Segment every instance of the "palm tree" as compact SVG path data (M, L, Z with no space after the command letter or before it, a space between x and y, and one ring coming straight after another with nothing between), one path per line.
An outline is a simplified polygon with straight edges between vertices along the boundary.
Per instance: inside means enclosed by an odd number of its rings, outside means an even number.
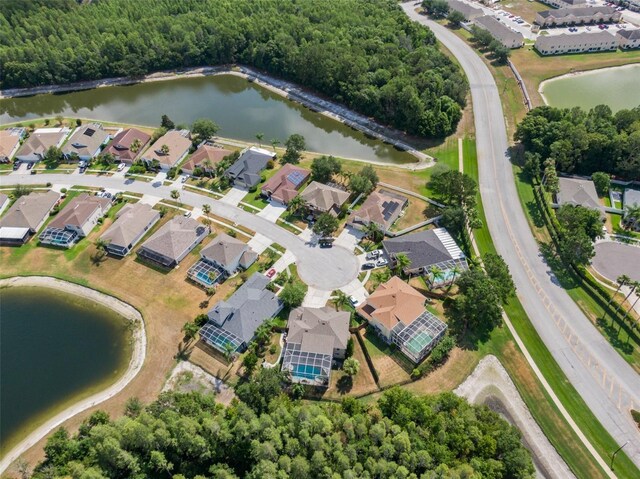
M614 315L618 313L619 310L633 293L634 293L637 287L640 286L640 282L631 281L628 284L630 287L629 293L626 295L622 302L617 304L614 313Z
M298 195L291 199L288 205L288 209L290 210L292 215L294 215L298 214L301 209L305 207L306 204L304 199L299 195Z
M209 204L205 204L202 206L202 210L204 214L208 217L211 211L211 207Z
M260 148L261 147L261 143L264 138L264 133L257 133L255 136L259 143Z
M203 219L202 222L207 228L209 231L210 232L211 232L211 228L210 227L212 223L212 221L207 217Z
M274 138L274 139L271 140L271 144L273 149L274 149L274 153L276 151L276 147L280 144L280 142L279 140Z
M633 204L625 207L625 211L623 220L624 220L625 225L629 228L635 229L635 226L640 223L640 204Z
M175 189L173 190L172 190L170 194L171 198L177 201L178 201L180 197L180 193L179 190Z
M373 222L369 222L364 229L365 236L369 238L374 242L378 242L383 234L383 232L379 225Z
M106 251L106 248L109 242L108 241L101 238L98 238L95 243L96 247L99 251Z
M184 337L187 341L189 343L195 338L200 328L193 322L189 321L183 325L182 330L184 333Z
M336 295L334 296L333 301L336 311L338 311L348 304L350 303L349 297L343 291L339 290L338 290Z
M136 137L130 146L130 151L134 153L137 153L142 145L140 139L137 138Z
M449 290L455 282L456 278L463 272L462 268L459 265L455 264L454 267L449 270L451 274L451 279L449 283Z
M618 287L615 292L614 295L612 295L607 304L608 307L618 293L622 286L626 284L631 281L630 277L624 274L617 277L616 281L618 285Z
M213 172L213 165L210 159L206 158L202 163L203 164L205 173L210 177Z
M163 144L160 149L160 151L163 155L167 155L169 153L170 149L168 145L164 144Z
M406 254L402 253L398 253L395 258L395 266L394 270L397 275L401 275L404 270L410 266L411 261Z
M640 295L637 295L635 300L625 312L625 314L623 318L623 322L625 321L628 316L630 311L633 309L640 299ZM637 290L640 286L640 282L635 282L635 289Z
M225 342L224 347L224 353L223 351L224 356L227 361L231 361L232 356L235 350L233 344L229 342Z
M429 274L431 275L431 289L435 288L437 283L445 277L445 272L440 268L436 265L432 265L429 270Z
M379 269L373 272L371 276L372 278L373 283L375 284L375 289L380 284L386 282L390 279L391 274L389 269L387 268L383 268L385 269Z

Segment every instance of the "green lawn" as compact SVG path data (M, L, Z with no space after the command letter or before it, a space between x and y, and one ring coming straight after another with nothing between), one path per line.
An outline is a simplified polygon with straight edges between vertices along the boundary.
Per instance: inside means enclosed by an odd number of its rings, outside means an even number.
M619 446L595 417L566 377L542 341L517 298L513 298L504 308L518 335L533 358L543 375L575 422L601 456L606 461ZM536 379L536 387L521 381L518 375L511 371L510 375L528 407L545 434L575 474L579 477L593 477L594 468L601 472L599 467L586 451L577 436L571 431L550 398ZM633 478L638 477L639 471L622 450L616 458L616 472L619 477ZM477 161L473 141L464 144L464 172L478 180ZM488 229L485 227L474 232L477 244L481 254L496 251ZM501 349L494 352L509 370L509 359L503 355ZM478 194L478 210L481 220L486 224L484 209ZM535 397L541 390L547 401L541 401ZM525 191L524 187L519 183L518 190ZM570 437L570 442L566 440L567 433ZM525 202L528 195L524 195Z

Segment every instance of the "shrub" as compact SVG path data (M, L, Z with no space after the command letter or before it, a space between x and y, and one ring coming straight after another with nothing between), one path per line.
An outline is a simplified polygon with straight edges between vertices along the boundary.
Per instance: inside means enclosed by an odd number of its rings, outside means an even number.
M269 349L269 353L271 354L275 354L277 350L277 346L274 344L272 344Z
M66 189L68 188L61 188L60 192L62 193L60 194L66 194L68 190Z
M270 170L274 168L275 166L275 162L272 160L268 160L266 167L266 168Z
M249 192L251 193L255 193L257 190L257 186L252 186L249 188Z
M236 231L231 229L227 231L227 234L232 237L235 238L237 235Z
M52 185L52 183L51 182L47 182L46 185L46 187L51 187Z

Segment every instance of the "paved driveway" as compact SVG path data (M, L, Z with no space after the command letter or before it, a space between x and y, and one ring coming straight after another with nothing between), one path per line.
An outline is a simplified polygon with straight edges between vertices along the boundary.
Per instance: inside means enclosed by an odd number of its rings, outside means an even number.
M364 235L362 232L350 226L346 226L336 239L334 245L341 246L353 252L355 248L360 240Z
M275 223L280 216L286 211L286 206L279 203L270 202L264 209L260 211L257 215Z
M243 198L247 195L248 191L242 188L240 188L233 186L229 192L219 201L235 206L237 206Z
M249 240L248 244L256 253L261 254L271 245L272 241L267 237L259 233L257 233Z
M352 252L338 246L328 249L321 249L316 246L306 244L305 240L263 218L221 201L186 191L182 191L181 202L189 206L200 208L205 204L210 204L213 214L224 218L233 223L242 225L281 245L295 256L299 274L302 280L311 287L331 291L346 285L358 275L359 268L357 259ZM78 175L64 175L50 174L26 175L12 175L10 183L33 184L40 184L49 182L53 184L62 182L82 186L91 186L128 191L170 199L171 187L127 179ZM3 185L9 181L0 179Z
M592 262L593 267L601 274L607 278L613 281L620 275L625 274L635 281L640 281L640 246L634 246L612 241L604 241L596 244L595 247L596 255Z

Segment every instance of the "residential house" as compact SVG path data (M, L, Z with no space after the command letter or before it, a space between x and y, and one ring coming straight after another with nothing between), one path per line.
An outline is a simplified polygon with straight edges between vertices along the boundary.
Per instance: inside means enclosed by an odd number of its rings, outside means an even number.
M325 306L321 308L314 308L300 307L291 311L288 322L288 332L283 357L282 372L289 372L292 382L324 386L329 384L332 363L334 359L344 359L350 335L349 331L350 313L345 311L337 311L333 308Z
M640 29L627 30L619 29L616 34L616 37L618 41L620 48L624 50L640 48Z
M485 14L482 10L460 0L446 0L450 10L455 11L462 13L466 21L471 21Z
M524 43L524 37L521 33L510 28L493 16L485 15L475 19L474 22L477 26L490 32L493 37L506 47L513 49L522 47Z
M464 254L445 228L437 228L383 240L383 247L390 259L391 267L396 267L398 254L405 254L409 261L409 265L403 269L405 274L426 276L433 286L437 286L451 282L463 271L468 269L468 264ZM437 278L432 272L438 269L442 274Z
M59 200L60 196L57 192L51 191L45 192L34 192L17 199L0 220L0 244L20 245L24 243L41 228L48 217L49 213Z
M50 147L61 147L70 131L67 127L61 128L43 128L35 130L22 145L16 154L15 158L23 162L36 163L42 160Z
M360 208L352 212L347 221L350 225L360 229L367 226L372 223L378 226L382 232L387 232L400 215L403 209L408 204L408 199L401 195L385 190L380 190L370 194Z
M119 257L125 257L133 248L161 217L159 211L153 209L150 205L142 203L128 203L117 213L115 222L110 226L100 239L106 242L106 249L109 254Z
M60 211L39 236L40 243L45 244L70 248L76 242L82 238L87 236L98 223L99 218L103 217L112 205L111 200L107 198L89 195L88 193L83 193L71 199L67 205Z
M597 32L585 32L570 34L548 35L539 35L535 43L535 48L543 55L553 55L586 52L609 51L617 49L617 42L616 37L605 31L599 31Z
M205 287L209 287L216 283L219 278L232 275L240 268L246 270L257 260L258 254L251 249L247 244L224 233L220 233L215 239L202 249L200 253L201 259L189 270L188 275L189 278Z
M336 217L340 213L342 205L349 199L350 193L341 189L314 181L312 181L306 189L300 195L310 210L311 214L316 215L322 213L329 213Z
M276 155L275 153L261 148L251 147L244 150L234 164L225 171L224 175L230 179L235 186L249 189L258 185L261 180L261 173L267 166L268 161L273 160Z
M170 130L158 139L140 158L150 166L154 161L158 161L162 171L166 171L176 166L188 155L192 143L189 130Z
M0 163L8 163L13 157L19 149L21 140L26 134L26 129L15 127L13 128L9 128L0 131Z
M556 195L556 204L553 206L561 206L565 204L569 204L573 206L581 206L586 208L597 209L604 218L604 208L600 201L593 181L587 179L559 177L559 191Z
M618 22L623 14L615 9L617 8L606 6L589 6L585 7L562 8L555 10L548 10L537 12L535 22L542 27L547 27L571 25Z
M270 279L261 273L256 272L228 299L219 301L208 313L209 321L200 329L200 335L203 341L223 353L240 351L244 351L253 338L256 331L262 323L276 316L284 306L276 295L267 289Z
M261 188L261 194L266 197L281 204L288 204L298 193L299 188L306 182L310 175L310 171L300 167L290 164L285 164L282 168L271 177Z
M232 153L232 151L219 147L218 147L206 142L199 145L198 149L192 154L187 162L181 166L182 171L187 174L192 175L197 167L204 173L208 174L213 172L215 165L221 162L224 158Z
M122 162L126 164L132 164L138 159L148 144L151 138L149 134L143 132L135 128L130 128L121 131L115 135L113 139L102 152L103 155L112 154L116 162Z
M541 0L541 2L549 5L558 9L565 8L574 8L586 6L587 2L586 0Z
M90 123L85 125L78 127L66 143L62 149L63 154L67 160L75 160L88 161L97 156L101 151L101 147L109 140L110 136L108 132L104 130L103 125L96 123Z
M639 12L640 12L640 0L624 0L626 1L622 2L630 11Z
M3 193L0 193L0 215L3 213L5 209L9 206L10 202L9 196Z
M148 239L145 241L137 253L141 257L167 268L172 268L178 265L187 254L191 251L206 237L210 230L195 219L183 216L176 216L166 223Z
M415 363L419 363L443 337L448 326L424 308L424 304L427 298L395 275L388 281L380 285L357 310L358 314L365 318L373 328L385 342L396 345L407 357Z

